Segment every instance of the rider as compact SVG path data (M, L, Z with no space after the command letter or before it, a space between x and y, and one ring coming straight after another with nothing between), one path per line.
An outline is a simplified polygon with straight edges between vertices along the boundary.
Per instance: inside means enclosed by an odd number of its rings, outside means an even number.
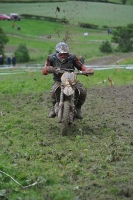
M93 75L94 71L95 70L91 68L91 69L86 68L78 59L76 56L76 55L70 53L69 51L69 47L65 42L61 42L56 45L56 53L49 55L47 59L44 67L42 71L43 75L47 75L49 73L53 73L53 77L54 83L50 91L50 95L53 106L52 109L49 114L49 118L54 118L56 115L54 110L54 106L56 102L55 91L61 83L61 74L57 74L53 72L55 72L55 68L66 69L72 69L74 72L75 68L75 66L78 70L82 71L87 72L90 74L88 75ZM82 119L81 108L81 107L84 103L86 99L87 91L84 87L82 83L78 82L77 82L75 86L80 90L80 96L78 102L76 106L76 112L77 110L76 118L81 119Z

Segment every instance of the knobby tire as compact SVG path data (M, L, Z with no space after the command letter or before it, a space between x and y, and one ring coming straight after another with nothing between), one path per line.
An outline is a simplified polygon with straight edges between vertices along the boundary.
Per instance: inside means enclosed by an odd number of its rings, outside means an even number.
M69 124L68 122L70 109L70 105L69 101L64 101L64 106L63 115L63 119L61 125L61 132L62 136L68 135L67 134L67 132Z

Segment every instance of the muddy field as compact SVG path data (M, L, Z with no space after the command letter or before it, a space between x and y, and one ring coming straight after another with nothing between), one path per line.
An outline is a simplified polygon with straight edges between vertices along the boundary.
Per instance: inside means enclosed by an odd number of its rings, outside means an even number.
M129 140L129 143L133 144L133 122L132 124L133 116L133 88L132 84L131 86L119 86L115 87L106 86L108 87L89 88L87 98L85 103L82 107L83 120L75 120L73 125L71 125L69 134L72 135L75 133L75 136L80 129L83 135L87 135L91 134L96 135L100 135L104 137L105 132L108 133L115 133L116 135L121 137L121 134L126 134L127 140ZM55 124L57 122L57 118L51 120L55 120Z
M132 121L133 117L133 86L119 86L92 87L88 89L88 93L86 101L82 108L83 119L74 121L69 130L68 136L61 138L60 131L60 125L57 121L57 118L52 119L48 118L49 109L46 103L49 93L41 92L35 95L34 93L24 94L13 95L3 92L1 96L1 119L0 123L2 129L1 134L3 160L1 157L1 165L11 167L16 166L15 173L17 180L25 185L19 176L20 173L19 168L21 167L26 174L24 180L28 177L33 177L33 183L36 179L36 173L43 177L51 177L47 180L52 180L56 181L54 185L50 185L46 181L37 186L28 190L27 194L23 195L21 190L17 191L18 198L27 200L32 199L27 195L35 190L37 196L33 199L47 199L49 200L60 199L51 197L51 188L57 185L56 193L58 194L59 188L63 186L69 193L69 188L73 188L74 198L59 198L62 199L69 199L86 200L91 199L96 200L120 200L133 199L133 177L132 168L133 158L132 154L133 150L133 125ZM12 189L10 195L14 196L14 186L7 186ZM6 181L6 176L3 180L3 186ZM23 155L24 149L27 154ZM14 200L14 197L9 199Z
M68 137L74 136L76 137L81 135L90 138L87 140L94 141L90 144L95 144L95 147L92 147L92 151L97 152L97 154L101 151L105 152L104 146L108 147L106 153L106 159L110 161L116 167L117 175L112 182L105 178L107 182L107 186L99 186L99 195L96 199L95 192L98 191L97 185L95 188L91 185L89 189L87 189L83 186L77 193L82 200L87 200L89 196L91 199L95 199L103 200L107 199L116 200L116 199L120 200L133 199L132 179L131 166L132 160L133 158L131 153L133 148L133 122L132 124L133 116L133 86L119 86L115 87L93 88L88 89L88 93L86 101L82 108L84 118L81 120L75 120L73 124L71 125ZM109 188L114 187L118 188L118 194L112 198L110 195L106 194L103 195L101 191L108 190L109 192ZM126 177L127 182L121 181L122 177ZM105 161L103 159L101 162L101 155L97 164ZM113 173L109 176L115 176ZM95 174L100 173L98 172L94 172ZM51 119L53 120L57 121L57 119ZM51 135L53 130L51 129Z
M122 133L126 133L127 136L129 133L129 136L132 142L133 124L132 122L133 118L133 86L120 86L118 87L114 87L94 88L90 88L88 91L87 99L85 103L82 108L84 118L82 121L83 128L83 132L84 134L88 134L90 132L96 134L100 134L102 135L103 128L105 132L106 128L108 133L108 130L120 135Z

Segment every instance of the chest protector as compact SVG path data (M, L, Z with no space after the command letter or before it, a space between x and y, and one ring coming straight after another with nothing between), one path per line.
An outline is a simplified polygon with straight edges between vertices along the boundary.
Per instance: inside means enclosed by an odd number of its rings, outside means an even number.
M74 55L73 54L69 54L69 55L66 61L63 63L58 59L56 54L53 54L49 56L49 61L50 59L51 66L62 69L70 69L75 70L74 63L73 64L74 59Z
M70 54L69 55L66 61L63 63L58 59L56 54L51 54L53 55L49 55L49 58L48 56L51 66L52 66L56 68L65 69L70 69L74 71L75 70L74 61L74 56L76 55ZM62 74L56 74L52 75L54 76L54 81L61 81L61 78Z

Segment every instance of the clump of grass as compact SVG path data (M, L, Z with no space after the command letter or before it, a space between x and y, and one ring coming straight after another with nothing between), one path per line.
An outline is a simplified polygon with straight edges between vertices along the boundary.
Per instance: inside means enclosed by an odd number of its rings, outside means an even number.
M121 65L132 65L133 63L133 58L127 58L125 59L124 59L118 63Z

